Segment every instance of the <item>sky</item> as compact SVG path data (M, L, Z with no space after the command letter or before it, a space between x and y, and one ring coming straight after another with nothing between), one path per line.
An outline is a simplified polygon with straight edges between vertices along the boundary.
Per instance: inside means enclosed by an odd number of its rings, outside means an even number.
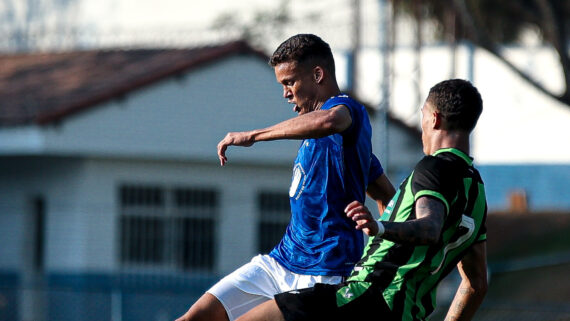
M248 15L252 7L261 8L268 7L269 1L255 0L230 1L226 0L209 0L205 1L195 0L186 1L182 0L123 0L119 1L113 0L81 0L83 11L89 23L103 24L109 27L117 27L131 29L158 27L162 28L166 26L176 27L185 26L194 26L199 27L207 25L222 12L229 11L235 12L241 15Z
M70 48L80 42L82 47L121 46L132 46L143 43L156 46L166 46L170 44L187 45L209 42L219 42L228 38L218 31L212 29L213 22L223 14L228 14L241 25L251 23L255 14L262 12L270 14L278 12L282 4L286 4L291 20L283 30L273 27L263 30L264 40L268 47L275 47L283 40L296 33L314 33L319 35L329 43L334 50L347 50L354 42L354 4L356 0L272 0L244 0L238 1L222 0L26 0L4 0L0 5L0 49L8 50L29 40L14 39L25 33L33 43L27 47L41 50ZM360 4L360 46L377 46L379 37L383 33L379 32L379 3L388 0L357 0ZM274 37L267 43L267 33Z
M251 22L255 12L276 12L282 1L252 0L231 1L227 0L187 1L179 0L69 0L76 1L74 24L84 31L94 34L103 42L119 41L113 38L123 37L121 41L126 42L152 37L165 41L169 39L185 43L192 41L206 42L208 38L216 40L211 28L213 21L223 14L232 13L234 19L243 22ZM307 32L318 34L331 44L332 50L349 48L353 42L351 35L353 23L353 0L289 0L287 3L292 21L284 32L281 41L296 33ZM377 43L378 33L378 0L360 0L362 33L360 38L364 40L364 45ZM277 43L277 39L272 39L271 47Z

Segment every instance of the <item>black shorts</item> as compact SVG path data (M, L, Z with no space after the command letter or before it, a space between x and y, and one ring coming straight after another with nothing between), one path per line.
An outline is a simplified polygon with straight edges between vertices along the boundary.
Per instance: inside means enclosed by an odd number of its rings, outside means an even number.
M277 294L274 298L286 321L300 321L305 320L309 321L322 320L332 321L337 320L341 321L354 320L371 320L390 321L394 320L392 313L382 295L382 291L376 287L365 282L347 282L335 285L317 283L314 287Z

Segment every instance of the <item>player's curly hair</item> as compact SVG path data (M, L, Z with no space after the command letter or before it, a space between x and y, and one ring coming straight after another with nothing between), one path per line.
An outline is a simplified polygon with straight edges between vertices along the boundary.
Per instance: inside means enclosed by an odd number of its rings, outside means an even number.
M448 130L461 130L469 132L473 130L482 112L482 99L477 89L468 81L460 79L453 79L440 82L431 88L428 95L427 100L441 115L445 121L445 128Z
M270 58L269 65L273 67L281 63L290 62L297 62L299 65L304 64L310 64L307 66L312 67L318 64L333 75L335 74L335 65L334 60L330 46L318 36L311 34L298 34L293 36L281 43Z

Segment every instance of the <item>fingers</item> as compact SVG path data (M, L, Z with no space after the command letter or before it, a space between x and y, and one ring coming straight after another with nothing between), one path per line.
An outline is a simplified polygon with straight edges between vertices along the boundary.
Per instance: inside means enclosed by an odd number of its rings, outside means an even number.
M227 161L227 158L225 154L228 145L223 140L218 144L217 149L217 154L220 161L220 165L223 166L224 166Z
M374 219L370 213L354 213L353 215L349 216L352 220L358 223L359 222L365 222L369 221L374 220Z
M353 220L357 224L356 228L361 229L363 225L365 225L369 222L374 220L373 216L367 208L361 203L357 201L354 201L347 206L345 210L346 215Z
M217 146L217 151L218 157L220 161L220 165L223 166L227 163L226 151L228 147L232 145L243 146L249 146L253 143L246 145L243 141L244 133L239 133L230 132L226 134L223 140L220 141Z
M366 234L369 236L373 236L377 234L378 234L379 229L377 221L375 220L374 220L371 216L366 218L362 219L355 220L356 224L355 229L360 230L361 230Z
M227 133L225 137L218 143L217 147L217 151L218 157L220 161L220 165L223 166L227 163L227 160L226 151L229 145L235 145L235 141L234 136L236 134L229 132L231 133Z
M373 236L377 234L379 229L378 227L378 223L371 217L370 218L355 220L356 224L355 229L360 230L361 230L366 234L369 236Z
M359 230L363 230L367 235L372 236L378 234L378 226L374 218L366 206L361 203L357 201L353 201L345 208L345 212L347 216L353 220L356 224L355 228Z
M361 203L358 201L354 201L347 205L345 209L345 213L346 213L348 217L351 217L358 213L366 213L370 214L369 210Z

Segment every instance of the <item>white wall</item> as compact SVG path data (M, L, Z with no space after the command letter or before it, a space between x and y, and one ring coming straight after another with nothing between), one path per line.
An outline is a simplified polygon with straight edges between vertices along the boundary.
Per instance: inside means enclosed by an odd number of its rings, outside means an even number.
M472 153L478 164L521 164L528 163L551 164L570 164L570 149L561 147L560 143L570 140L570 107L546 96L525 82L496 58L484 50L462 46L457 47L454 63L451 49L446 46L430 46L422 48L419 69L416 68L413 47L398 47L390 58L393 66L390 96L390 111L409 124L419 128L419 110L431 87L440 81L451 78L461 78L471 80L481 93L484 103L484 110L476 129L472 137ZM524 70L533 73L536 78L548 88L559 92L563 86L560 71L557 67L556 58L548 48L539 47L531 50L532 55L528 54L528 48L508 48L507 55ZM361 69L360 74L367 78L361 84L359 95L374 105L378 103L382 97L378 96L378 89L381 83L380 57L375 48L362 52Z
M290 167L241 166L234 164L229 164L223 168L214 163L158 162L129 160L101 161L92 159L88 164L89 179L92 188L86 189L84 197L89 197L91 201L100 204L114 203L113 211L103 217L94 213L86 216L93 221L89 229L84 231L90 245L85 253L98 253L98 255L87 258L87 265L91 268L104 269L110 266L117 268L118 249L117 232L118 217L117 190L121 183L140 183L157 184L163 186L174 186L207 187L219 190L221 197L221 205L218 219L217 242L217 265L216 270L225 273L232 270L249 259L256 252L257 192L268 189L287 192L290 180ZM93 195L90 190L99 191Z
M506 67L485 51L477 50L475 65L475 83L479 88L484 100L484 110L473 138L474 153L480 163L493 164L514 164L528 163L553 164L570 163L570 149L564 146L570 139L570 107L544 95L521 79L514 76Z
M79 252L83 244L83 239L74 226L81 224L80 209L74 201L79 190L78 181L81 171L81 164L75 161L66 159L56 160L49 158L22 158L16 157L0 159L3 169L0 180L6 184L0 184L0 206L2 210L0 214L1 228L0 237L3 244L0 248L0 266L13 268L20 267L30 261L30 248L29 227L26 223L32 213L32 207L31 202L33 197L40 196L46 200L46 245L45 249L46 267L55 264L69 264ZM65 235L65 239L61 239L59 235Z
M30 205L26 202L34 195L44 195L47 206L45 267L47 271L116 271L119 267L119 219L118 188L123 183L142 183L170 187L174 186L207 187L219 190L221 203L218 220L216 270L224 274L247 261L257 252L257 193L267 190L287 193L290 181L291 169L287 166L246 166L233 163L221 168L216 162L212 164L171 161L150 161L130 159L38 159L1 160L3 167L10 170L5 173L15 173L13 178L3 173L2 179L11 180L14 184L1 186L0 240L3 245L0 249L0 269L16 269L23 267L26 257L25 218Z
M172 79L128 95L123 103L115 101L69 118L58 127L46 129L46 151L56 153L137 156L167 159L198 159L212 162L216 160L216 145L228 131L237 131L268 126L296 115L282 96L281 87L277 84L272 70L265 61L252 56L236 56L196 70L179 80ZM229 148L229 161L265 161L282 164L291 162L286 156L297 150L298 142L282 141L269 144L261 143L247 151Z

